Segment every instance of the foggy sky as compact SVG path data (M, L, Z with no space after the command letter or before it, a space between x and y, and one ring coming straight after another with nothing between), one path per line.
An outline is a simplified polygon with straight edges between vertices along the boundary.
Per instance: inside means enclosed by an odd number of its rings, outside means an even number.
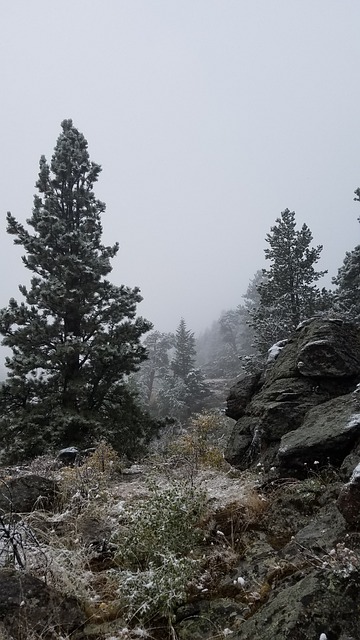
M360 184L360 84L358 79L360 56L360 3L349 0L52 0L3 0L1 4L0 205L0 306L5 306L11 296L22 299L16 287L30 278L19 260L23 252L5 232L5 214L8 209L21 221L30 218L40 155L45 154L50 161L63 118L71 118L88 140L91 159L104 167L95 194L108 205L103 220L105 243L121 242L110 278L114 283L140 286L144 300L138 310L161 331L174 331L183 315L189 328L198 332L210 325L223 310L237 306L256 270L264 266L265 236L284 208L295 210L298 223L306 222L312 230L315 244L324 244L321 265L334 276L347 251L359 243L360 204L353 201L353 192Z

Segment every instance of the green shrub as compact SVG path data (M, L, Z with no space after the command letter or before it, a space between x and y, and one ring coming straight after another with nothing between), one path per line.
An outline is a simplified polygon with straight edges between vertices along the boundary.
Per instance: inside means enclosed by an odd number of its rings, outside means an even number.
M186 433L182 435L172 444L171 449L172 454L179 457L179 461L190 465L194 471L204 468L224 468L226 465L223 453L226 442L226 420L224 416L218 412L214 411L205 411L193 415Z
M205 494L193 487L174 482L171 488L161 490L154 485L150 485L150 496L146 498L128 505L124 514L124 526L115 536L115 541L118 545L117 562L122 568L145 568L150 562L161 563L161 558L167 554L172 554L184 556L190 552L198 542L201 533L198 525L202 516L205 512Z
M118 585L119 601L124 605L126 620L148 620L154 617L166 617L170 622L175 606L184 601L189 584L200 570L200 561L194 558L193 551L203 535L199 526L201 519L205 513L205 494L191 487L176 483L164 491L152 484L149 497L128 505L125 510L122 524L113 541L119 546L115 559L119 569L114 571Z

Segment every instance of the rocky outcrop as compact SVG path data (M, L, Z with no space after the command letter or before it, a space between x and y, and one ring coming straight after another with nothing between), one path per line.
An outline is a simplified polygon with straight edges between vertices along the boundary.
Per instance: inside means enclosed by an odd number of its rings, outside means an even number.
M272 640L283 640L287 637L293 640L301 640L320 639L322 632L328 640L340 638L340 632L357 639L360 620L357 589L360 585L359 576L341 598L338 594L343 593L346 581L339 576L319 571L315 571L301 579L301 574L293 578L294 584L290 584L287 588L274 593L265 607L260 608L250 619L244 622L239 633L230 637L239 640L253 640L263 638L268 638Z
M236 640L256 640L263 639L282 640L287 637L296 640L319 640L326 636L327 640L359 639L360 617L359 591L360 583L360 542L358 530L350 527L336 506L336 499L342 486L335 472L327 476L319 474L302 480L279 479L265 483L261 490L265 502L258 516L237 526L237 545L234 549L240 551L237 561L224 572L215 594L210 593L208 599L202 598L178 610L176 630L180 640L209 640L215 636L232 638ZM228 534L224 521L216 519L216 526Z
M304 640L354 640L359 638L360 618L359 590L360 579L360 331L358 327L345 321L316 318L303 323L282 349L275 349L276 359L266 367L262 386L255 387L252 378L242 380L231 390L229 414L237 419L227 447L226 460L241 469L260 468L267 478L262 490L270 491L268 505L262 515L257 529L242 537L245 550L237 569L245 585L244 592L235 597L237 604L245 603L241 627L229 625L233 640L257 640L261 638Z
M296 366L299 372L304 376L317 378L330 377L338 378L358 375L360 368L360 354L359 331L357 326L338 320L329 320L325 322L320 320L308 323L299 329L298 351L296 361Z
M230 390L227 400L227 404L226 415L231 418L237 420L244 415L246 407L254 394L258 391L261 386L262 382L260 382L261 376L261 372L246 376L236 383Z
M357 394L352 393L329 401L309 410L305 416L301 425L298 429L289 432L282 437L278 451L278 458L281 467L289 469L302 468L304 464L310 465L317 464L323 466L330 462L332 465L339 466L360 438L360 402Z
M303 323L279 353L278 357L265 370L263 385L259 388L252 377L243 379L230 391L228 415L238 418L226 450L226 459L233 465L241 469L246 469L260 461L268 468L277 464L286 471L292 470L299 471L305 463L330 463L339 466L360 440L360 429L357 425L357 414L360 422L360 398L356 392L357 385L360 381L360 330L354 325L345 321L317 318Z

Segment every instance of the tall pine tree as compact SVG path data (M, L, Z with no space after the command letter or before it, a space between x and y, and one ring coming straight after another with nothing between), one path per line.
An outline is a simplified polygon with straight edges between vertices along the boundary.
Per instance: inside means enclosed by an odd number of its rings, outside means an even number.
M195 365L196 353L194 333L187 329L185 321L182 317L175 334L175 354L171 364L175 375L179 377L184 381Z
M161 382L166 376L170 374L170 367L169 352L172 348L174 343L174 335L171 333L164 333L154 330L147 335L143 342L143 346L146 348L147 358L142 364L138 372L132 378L144 405L151 410L156 402L157 391Z
M194 333L187 329L185 320L182 318L175 334L175 352L171 365L174 375L174 379L178 381L175 386L173 382L173 384L169 386L181 390L181 401L187 410L187 417L194 411L198 411L203 408L205 399L209 397L211 393L205 381L204 376L201 370L195 367L196 354L196 350Z
M319 290L316 283L327 271L315 271L315 265L320 257L323 246L311 247L313 236L307 225L303 224L300 230L296 229L295 213L286 208L281 214L267 236L265 241L270 245L265 250L265 258L271 262L269 269L263 271L264 281L259 285L258 290L260 297L259 305L252 313L252 322L256 335L256 341L260 351L265 352L273 343L286 338L295 329L299 322L326 308L327 302L327 296L325 290Z
M72 120L64 120L50 165L42 156L32 216L27 222L34 232L29 231L8 212L7 217L7 231L15 237L14 243L22 246L26 253L22 261L32 273L30 288L19 286L25 300L19 303L12 297L8 306L0 311L0 331L3 336L2 344L12 349L13 356L7 358L8 377L2 389L0 426L3 446L12 448L14 457L30 456L60 445L87 444L100 437L106 437L121 450L133 452L139 442L145 438L151 422L137 408L126 388L126 376L136 369L145 357L145 349L140 343L141 336L151 328L151 324L140 317L136 318L136 308L141 299L139 289L113 285L105 278L112 269L110 262L118 250L118 243L111 247L101 244L102 229L101 218L106 206L96 198L93 189L101 170L100 166L90 161L85 137L73 126Z

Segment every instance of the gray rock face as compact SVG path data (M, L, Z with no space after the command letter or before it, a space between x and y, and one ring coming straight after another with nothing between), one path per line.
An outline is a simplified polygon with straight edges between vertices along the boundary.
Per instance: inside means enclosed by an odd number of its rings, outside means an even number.
M277 593L254 615L242 625L239 634L232 635L233 640L256 640L268 638L272 640L283 640L287 638L294 640L318 640L321 634L325 632L328 639L339 638L340 631L357 637L360 621L357 599L357 592L358 576L354 577L354 582L352 588L348 588L346 593L339 599L339 593L343 593L343 580L335 575L315 571L301 580L301 573L298 577L298 581Z
M360 367L360 352L359 331L354 325L340 320L326 321L316 321L309 324L300 331L299 348L296 361L297 368L302 375L309 377L350 377L358 374Z
M333 503L322 508L316 516L308 524L295 534L294 538L295 542L308 549L310 549L320 556L323 554L325 548L330 549L334 548L337 539L343 535L346 527L346 522Z
M343 480L347 482L351 476L353 471L359 462L360 460L360 440L352 449L350 453L345 458L340 468L340 473Z
M357 394L352 394L360 380L360 329L353 324L339 320L328 320L317 318L309 321L299 328L280 352L277 358L265 371L264 383L259 389L249 379L243 387L233 388L229 400L231 408L228 414L238 418L229 441L225 457L233 465L244 470L260 460L267 467L278 463L278 451L281 464L286 469L298 468L306 462L317 460L340 465L360 438L360 433L355 424L350 427L349 423L360 410L360 397L357 411ZM240 400L236 405L236 392Z
M348 394L348 395L336 398L309 410L299 428L286 434L282 437L278 451L278 456L281 466L291 468L302 466L306 463L311 465L315 460L321 465L326 465L329 460L333 464L339 465L360 438L360 405L357 394Z
M240 627L243 620L245 606L237 603L233 600L222 598L209 602L205 601L196 603L193 607L184 607L178 611L179 617L185 617L177 626L177 637L181 640L214 640L216 637L216 631L226 629L231 623L232 631L230 637L233 637L234 630Z
M85 621L85 616L81 610L75 598L64 596L49 587L37 578L29 574L11 569L1 569L0 574L0 620L5 630L16 640L22 640L26 637L30 637L32 633L38 632L41 638L45 628L47 633L46 638L52 638L59 637L58 633L70 634L84 625Z
M246 376L237 382L230 390L227 400L227 406L226 415L231 418L237 420L244 415L245 409L251 398L261 385L260 381L261 373Z
M6 482L1 480L0 487L0 509L2 513L11 513L9 512L21 513L30 512L35 509L48 509L53 506L58 493L58 489L55 482L46 478L31 474L25 476L15 477Z

